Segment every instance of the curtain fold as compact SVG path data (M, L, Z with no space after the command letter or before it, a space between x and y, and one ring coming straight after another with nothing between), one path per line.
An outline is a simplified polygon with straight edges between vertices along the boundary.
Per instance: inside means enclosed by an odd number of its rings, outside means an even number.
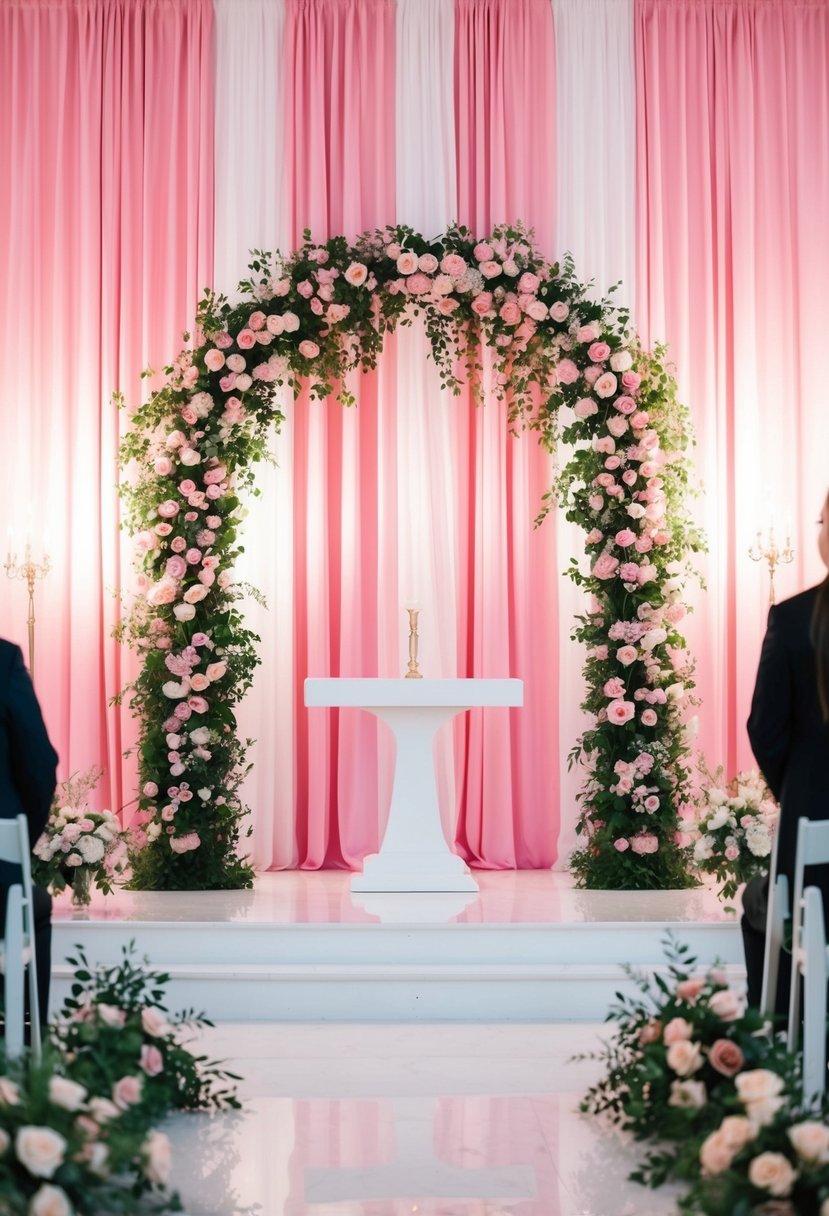
M778 570L778 599L793 593L821 577L812 524L825 494L829 464L829 430L820 382L824 283L829 261L829 161L820 153L829 138L829 8L821 1L792 4L769 0L675 0L671 4L636 0L638 323L646 340L666 340L696 430L695 479L704 488L696 513L707 534L711 551L703 564L708 590L697 595L687 631L692 653L697 656L702 748L711 763L724 763L729 773L752 764L745 727L768 602L768 567L750 562L747 550L758 529L766 530L775 516L778 540L789 522L796 547L795 562Z

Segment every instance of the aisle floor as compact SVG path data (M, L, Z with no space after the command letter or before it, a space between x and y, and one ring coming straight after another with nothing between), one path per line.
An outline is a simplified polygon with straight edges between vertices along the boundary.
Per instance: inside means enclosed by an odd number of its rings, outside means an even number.
M647 1191L625 1178L637 1159L630 1141L578 1113L579 1097L601 1071L596 1061L571 1061L572 1055L594 1049L607 1029L601 1025L479 1024L226 1024L205 1032L198 1047L213 1058L222 1058L241 1075L242 1112L213 1115L177 1115L164 1126L173 1143L175 1164L172 1182L190 1216L472 1216L665 1216L676 1211L675 1190Z

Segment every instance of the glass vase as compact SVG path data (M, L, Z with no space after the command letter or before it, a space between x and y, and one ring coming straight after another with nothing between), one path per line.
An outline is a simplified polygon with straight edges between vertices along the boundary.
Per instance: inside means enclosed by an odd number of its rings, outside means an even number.
M89 869L84 866L79 866L72 875L72 893L71 906L76 915L83 914L90 904L92 895L92 881Z

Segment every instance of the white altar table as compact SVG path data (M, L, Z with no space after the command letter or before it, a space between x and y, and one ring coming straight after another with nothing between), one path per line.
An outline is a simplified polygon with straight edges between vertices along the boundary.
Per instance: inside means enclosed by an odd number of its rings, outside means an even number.
M441 726L457 714L473 707L517 707L523 704L523 681L515 679L308 678L305 682L305 704L309 707L355 707L371 712L388 724L395 736L397 749L391 804L386 831L378 854L365 858L363 873L352 876L351 889L356 892L422 891L478 891L478 887L463 860L450 850L440 820L433 752L434 735Z

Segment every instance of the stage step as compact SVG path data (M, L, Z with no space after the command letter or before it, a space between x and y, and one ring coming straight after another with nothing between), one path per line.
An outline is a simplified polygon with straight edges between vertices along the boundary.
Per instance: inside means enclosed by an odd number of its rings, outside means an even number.
M147 956L153 968L170 973L170 1008L196 1008L217 1021L593 1021L602 1019L616 991L629 988L620 964L661 970L664 964L662 942L669 930L689 945L702 963L722 962L737 981L743 976L739 931L734 921L691 923L644 921L485 924L477 923L425 924L281 923L65 919L55 923L53 947L54 1000L59 1002L68 991L71 971L63 961L80 944L91 962L117 962L123 946L133 940L139 956Z

